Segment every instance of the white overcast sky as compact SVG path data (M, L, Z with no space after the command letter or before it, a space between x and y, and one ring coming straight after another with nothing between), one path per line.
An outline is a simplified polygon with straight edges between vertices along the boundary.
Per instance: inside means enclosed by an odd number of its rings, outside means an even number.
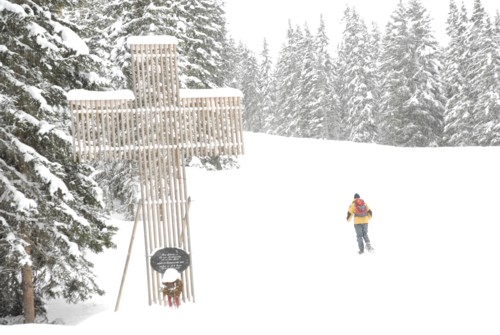
M385 25L400 0L273 0L225 0L225 7L228 24L229 32L236 41L241 41L257 54L261 53L264 37L267 41L273 57L276 57L281 45L285 42L289 19L294 26L298 25L302 27L307 23L312 33L315 34L319 25L320 15L323 15L333 52L342 34L341 19L346 5L354 6L368 24L373 21L377 22L382 32L385 32ZM436 38L443 43L447 42L445 29L449 8L449 0L420 0L431 16ZM500 0L481 0L483 5L492 18L500 7ZM470 15L472 11L474 0L456 0L455 3L459 6L464 3Z

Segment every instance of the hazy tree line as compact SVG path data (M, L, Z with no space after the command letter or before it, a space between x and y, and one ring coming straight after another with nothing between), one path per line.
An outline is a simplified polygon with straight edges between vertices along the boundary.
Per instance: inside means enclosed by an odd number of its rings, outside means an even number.
M130 56L126 47L126 37L133 35L172 35L178 38L181 87L188 88L236 87L244 92L244 122L246 130L280 135L378 143L401 146L432 146L495 145L499 144L500 102L500 17L490 18L477 0L471 15L451 2L448 23L449 45L440 47L432 35L428 14L417 0L398 4L383 33L375 26L368 27L354 8L346 8L343 20L344 32L335 54L331 55L323 18L317 31L289 24L285 42L274 65L266 42L257 56L242 43L233 41L227 32L223 0L1 0L0 7L0 283L0 317L24 314L29 323L44 312L44 300L60 297L75 302L103 293L97 286L87 254L113 247L112 237L116 228L106 224L105 208L132 212L138 196L138 183L132 161L108 165L75 164L72 157L72 143L66 94L71 89L107 90L130 87Z
M321 18L318 31L313 35L308 27L289 26L286 39L275 65L271 65L266 44L259 58L241 46L236 47L237 53L234 57L240 65L237 77L246 79L234 81L245 94L245 126L247 130L287 136L320 138L412 147L441 146L481 146L498 145L500 141L500 19L498 11L493 22L479 1L475 1L472 15L468 15L467 10L450 2L447 29L449 44L441 47L433 36L429 14L418 0L411 0L406 3L399 3L382 33L376 25L367 26L354 8L346 8L342 21L344 29L341 40L333 56L328 53L328 39L325 33L325 24Z

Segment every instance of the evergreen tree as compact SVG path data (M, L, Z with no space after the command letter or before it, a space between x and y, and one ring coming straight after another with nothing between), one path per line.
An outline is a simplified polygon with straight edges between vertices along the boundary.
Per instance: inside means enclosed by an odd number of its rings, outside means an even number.
M317 79L317 67L316 56L314 46L314 39L306 23L302 40L299 42L297 52L300 57L301 62L300 67L300 81L295 88L297 92L293 95L296 97L297 104L295 120L293 120L295 133L291 136L311 138L318 138L322 137L324 133L322 128L323 124L324 116L315 104L317 100L318 93L316 85L318 84Z
M429 15L418 0L410 0L406 8L401 1L392 15L387 27L383 43L383 49L381 62L382 88L385 92L381 100L381 121L379 131L379 140L385 144L400 146L433 146L438 145L442 135L444 102L442 97L443 91L439 75L440 70L438 45L432 34Z
M241 78L239 78L238 64L238 55L237 48L236 44L234 40L231 36L227 35L224 44L225 46L223 50L223 66L225 70L224 75L224 84L223 86L227 87L236 88L241 87Z
M186 20L187 25L186 30L186 40L181 42L184 44L182 50L185 55L187 63L185 69L187 78L186 83L186 87L191 88L210 88L221 87L224 81L223 54L223 48L227 33L225 15L223 8L223 4L221 0L189 0L185 5L188 16Z
M340 140L340 119L338 109L338 97L336 93L334 84L336 79L336 69L329 53L329 40L326 33L326 29L323 16L321 16L318 30L315 38L316 70L316 93L314 110L320 115L322 115L322 131L321 138Z
M376 65L376 60L371 52L370 35L364 22L355 9L349 7L345 10L343 19L345 26L342 39L339 50L339 70L340 74L338 87L341 93L341 107L344 112L343 119L343 130L345 134L345 139L358 142L372 142L376 136L375 113L376 83L374 74Z
M107 55L112 62L116 63L123 73L125 78L124 87L131 87L130 62L130 54L126 45L126 41L129 36L166 35L177 37L179 43L178 47L180 82L181 87L188 88L204 88L221 87L224 83L224 61L223 57L226 38L226 23L224 15L223 4L222 0L115 0L110 2L102 0L100 6L96 6L96 10L87 16L86 26L93 28L96 22L100 22L96 32L102 32L104 39L98 33L90 37L92 41L91 45L97 47L99 54ZM107 18L98 21L102 16Z
M467 37L471 42L470 46L471 54L469 59L470 65L467 70L467 79L471 86L473 100L472 109L473 135L471 140L474 145L479 145L484 146L500 144L500 45L496 36L495 29L483 7L480 0L475 0L470 29Z
M469 42L466 35L469 24L469 20L467 16L467 11L464 5L459 10L454 1L450 1L449 13L447 23L447 33L450 38L448 45L444 53L444 62L443 75L445 98L447 99L444 117L445 124L442 142L443 144L452 146L469 144L472 136L471 108L470 101L467 92L469 88L466 71L469 62L468 51Z
M497 10L496 13L494 22L495 30L496 39L497 41L500 40L500 11Z
M131 161L119 161L111 162L103 161L92 164L95 169L94 176L95 180L103 190L103 195L106 213L110 214L115 213L120 213L122 217L130 220L134 219L141 196L140 191L140 187L139 168L137 162Z
M377 24L373 22L369 34L369 41L368 56L370 67L370 78L369 83L373 85L370 90L373 96L371 103L373 110L373 118L375 125L375 134L371 141L375 141L378 137L378 131L381 120L380 103L382 92L380 88L381 78L379 70L380 64L382 45L382 36Z
M240 43L239 48L239 52L241 80L239 89L242 91L244 97L243 100L244 111L243 116L243 125L245 130L256 132L261 130L263 126L261 118L260 101L260 90L258 86L259 70L258 63L255 55L247 47Z
M287 33L287 40L280 50L276 66L276 107L277 113L275 133L279 135L288 136L292 136L296 134L298 107L297 87L300 82L301 56L299 52L299 43L303 38L300 28L293 29L290 21Z
M23 6L4 0L0 12L0 192L2 199L0 206L0 284L3 289L0 298L0 316L20 314L23 306L27 322L34 322L33 297L37 302L38 313L43 310L43 301L48 298L63 297L72 302L88 299L91 295L104 293L96 284L92 269L93 264L86 258L89 252L102 252L104 248L113 247L111 239L115 229L104 222L99 211L102 207L101 190L92 178L93 169L87 165L73 163L71 150L72 140L69 134L70 124L65 92L75 88L98 89L105 81L97 69L103 66L95 55L90 54L88 48L75 32L77 28L62 19L59 15L65 1L23 2ZM23 292L18 284L22 273Z
M498 103L500 95L500 61L499 44L495 27L491 22L480 1L475 0L472 15L467 25L463 25L462 21L466 16L466 11L463 6L458 18L450 11L448 33L451 39L448 49L448 56L447 61L452 71L447 71L447 81L451 83L453 90L448 90L449 98L446 111L446 124L444 140L445 145L461 146L472 145L498 145L500 141L500 104Z
M268 133L270 130L270 125L274 122L271 120L275 117L274 113L275 97L274 95L275 91L273 73L273 65L267 41L264 39L262 51L260 55L258 86L260 92L259 97L259 102L262 126L260 131Z

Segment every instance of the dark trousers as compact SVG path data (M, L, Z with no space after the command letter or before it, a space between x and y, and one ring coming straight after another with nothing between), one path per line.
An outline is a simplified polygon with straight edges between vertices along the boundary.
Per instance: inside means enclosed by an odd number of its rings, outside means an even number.
M360 251L364 251L364 245L363 241L369 245L370 241L368 235L368 224L354 224L358 245Z

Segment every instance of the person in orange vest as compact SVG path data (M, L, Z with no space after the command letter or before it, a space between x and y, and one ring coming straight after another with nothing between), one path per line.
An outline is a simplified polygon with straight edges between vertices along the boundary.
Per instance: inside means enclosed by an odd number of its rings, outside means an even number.
M354 218L354 224L359 250L359 254L363 254L365 249L365 242L366 244L366 250L373 252L373 249L371 245L370 240L368 236L368 224L373 214L367 203L365 203L363 199L361 199L358 193L355 192L354 199L349 207L347 215L347 222L349 222L353 216Z

